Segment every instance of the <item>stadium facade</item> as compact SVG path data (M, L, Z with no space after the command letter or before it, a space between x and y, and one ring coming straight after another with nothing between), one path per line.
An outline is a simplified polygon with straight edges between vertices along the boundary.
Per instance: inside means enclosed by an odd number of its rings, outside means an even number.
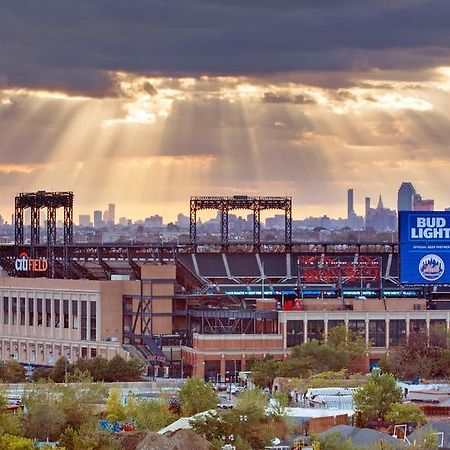
M191 221L199 206L220 206L223 218L221 232L224 238L221 244L197 243L195 228L191 226L192 243L183 245L76 245L70 241L70 223L66 222L67 238L64 244L54 243L52 226L47 230L51 241L42 244L36 231L33 244L24 244L23 232L15 245L0 245L0 264L3 269L0 284L0 352L3 359L14 358L24 364L51 365L62 355L71 360L101 356L110 358L117 354L139 357L147 362L150 372L175 376L195 374L212 378L231 376L247 368L249 361L270 355L277 358L287 358L292 347L310 339L326 340L331 327L343 324L350 330L360 333L367 345L367 358L361 362L366 369L393 347L405 341L412 331L428 331L435 326L450 328L450 288L443 286L402 286L399 281L398 243L347 244L291 242L291 204L285 199L257 197L255 202L240 195L236 201L255 210L254 242L234 243L228 239L227 214L234 204L232 197L221 203L215 198L202 198L199 203L191 202ZM281 205L286 215L285 242L278 244L261 242L259 234L259 208Z

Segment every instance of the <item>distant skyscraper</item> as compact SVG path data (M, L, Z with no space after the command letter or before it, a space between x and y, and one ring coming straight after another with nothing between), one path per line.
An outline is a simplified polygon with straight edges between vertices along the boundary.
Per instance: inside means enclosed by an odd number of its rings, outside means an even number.
M94 226L95 228L99 228L103 226L102 213L102 211L97 210L95 211L94 212Z
M432 199L422 199L421 195L419 194L415 194L414 197L413 206L413 210L416 211L434 211L434 200Z
M90 221L90 215L79 215L79 225L84 227L88 227L91 226Z
M112 203L111 203L109 204L108 205L108 222L110 222L113 226L115 223L115 209L116 205Z
M416 193L414 186L411 182L403 182L400 187L398 191L398 195L397 210L400 211L413 211L414 207L414 197Z
M347 206L348 208L347 219L352 219L355 213L354 212L354 193L353 189L348 189L348 195Z
M371 205L371 201L370 197L366 197L365 200L365 219L366 221L370 210Z
M397 215L395 211L389 209L384 207L382 199L380 194L378 203L375 209L370 208L367 215L366 220L366 228L372 228L376 231L394 231L397 226Z
M180 212L177 216L177 218L176 225L181 228L188 228L190 223L190 221L189 217L181 213Z

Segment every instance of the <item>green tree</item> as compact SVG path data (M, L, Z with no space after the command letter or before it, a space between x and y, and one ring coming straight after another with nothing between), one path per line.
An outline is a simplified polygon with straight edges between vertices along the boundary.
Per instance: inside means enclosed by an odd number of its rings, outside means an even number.
M130 397L126 408L126 413L127 419L134 419L138 428L144 430L153 431L157 431L165 427L176 420L177 416L169 410L169 405L167 401L163 399L157 400L136 400L132 397Z
M200 412L208 410L216 407L219 401L218 395L214 390L211 384L206 382L201 377L192 377L187 380L180 389L180 397L182 404L182 413L186 416L191 416Z
M396 347L384 358L380 361L380 365L384 371L388 371L392 373L397 377L404 380L422 378L450 378L450 337L445 328L439 327L431 327L428 337L425 332L413 332L409 334L408 342Z
M329 344L320 342L316 340L313 340L299 346L293 347L292 359L303 360L309 361L310 367L310 371L313 373L328 371L336 371L348 365L350 357L343 351L341 351Z
M250 366L251 374L251 378L253 382L257 387L262 388L267 387L271 389L275 378L279 376L279 372L280 362L272 358L267 358L260 360L254 361Z
M94 381L103 381L107 379L108 375L109 368L109 364L107 359L102 357L97 357L90 360L90 365L89 363L88 369Z
M3 450L34 450L35 448L34 444L32 440L21 437L8 434L4 434L6 435L0 436L0 448Z
M82 425L93 423L96 419L96 413L99 404L103 404L107 396L107 390L106 386L87 382L89 383L76 383L57 385L56 390L62 409L65 415L65 427L72 427L75 429L80 429Z
M108 399L106 403L106 411L107 419L111 421L120 421L126 419L126 415L125 408L123 404L121 395L121 391L118 387L114 387L110 390Z
M26 381L25 370L21 364L13 359L4 362L0 362L0 380L7 383L20 383Z
M9 435L24 436L23 420L22 422L23 416L21 413L11 414L6 411L6 406L7 402L3 394L0 392L0 435L11 434Z
M63 357L61 357L56 361L51 373L51 379L57 383L61 383L66 381L67 374L72 370L72 367L70 363L67 358Z
M381 374L377 372L373 372L369 377L366 383L357 390L354 395L355 410L360 417L363 424L370 420L384 420L391 407L392 404L401 402L402 398L402 389L398 387L394 376L388 373Z
M114 434L99 431L94 425L84 424L79 431L69 427L65 429L63 434L59 437L58 445L67 450L121 450L122 447Z
M285 417L286 415L286 407L288 406L289 402L289 394L286 392L276 392L273 396L274 403L272 409L272 416L277 417Z
M195 432L205 436L208 441L212 443L212 448L220 448L225 444L233 444L239 449L245 450L263 448L270 443L274 436L274 429L275 419L266 413L266 409L268 404L268 398L258 389L252 389L243 392L238 396L235 409L224 411L214 411L191 420L191 424Z
M313 444L313 448L328 450L356 450L356 448L352 443L350 439L342 439L339 431L334 433L328 433L322 436L312 436L311 441Z
M11 414L6 412L0 413L0 435L8 434L18 436L24 436L25 432L23 424L23 416L21 413L15 414Z
M52 369L53 368L41 367L37 367L33 372L32 379L33 381L46 380L51 379Z
M62 407L60 399L55 394L52 384L48 383L44 384L40 383L27 392L23 399L24 404L27 408L27 414L25 424L26 436L33 439L44 440L48 438L51 440L56 440L64 428L66 421L66 416Z
M410 403L393 403L390 407L389 411L386 416L386 420L393 422L396 424L401 424L410 423L418 425L423 425L427 422L424 414L420 407L414 404Z
M113 382L118 381L137 381L141 380L143 371L143 364L139 361L137 359L133 358L127 361L119 355L115 355L108 363L107 372L105 376L105 381Z

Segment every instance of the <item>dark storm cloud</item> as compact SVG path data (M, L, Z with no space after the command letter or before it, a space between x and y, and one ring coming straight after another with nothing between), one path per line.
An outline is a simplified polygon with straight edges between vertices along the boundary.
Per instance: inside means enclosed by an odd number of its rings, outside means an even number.
M72 0L61 2L39 0L31 1L20 0L14 1L0 0L0 74L10 86L42 87L98 95L110 95L115 92L107 71L125 71L146 74L175 75L265 75L283 72L300 71L363 69L375 67L394 69L423 67L444 62L449 56L450 1L446 0L354 0L343 2L332 0L297 0L277 1L261 0L231 1L193 0L133 0L118 2L102 0L83 2Z
M275 104L289 103L301 105L315 104L316 102L311 98L305 95L301 94L293 95L283 94L279 94L272 92L265 92L262 99L263 103L277 103Z

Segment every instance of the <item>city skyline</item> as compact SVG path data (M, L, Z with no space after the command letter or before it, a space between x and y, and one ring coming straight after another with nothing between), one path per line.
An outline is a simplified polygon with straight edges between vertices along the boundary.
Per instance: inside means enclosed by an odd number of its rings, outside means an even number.
M180 213L189 219L189 201L186 202L187 207L179 211L173 211L170 215L166 216L159 211L154 210L143 212L141 216L134 217L130 217L123 213L121 206L114 203L108 202L104 205L91 211L79 211L75 200L74 211L74 215L77 219L77 225L81 220L85 226L89 221L94 225L96 214L98 224L112 222L112 224L117 224L126 219L135 222L143 221L147 218L161 215L165 224L172 222L175 223ZM384 206L392 209L396 211L398 207L398 199L396 196L395 205L386 204L382 195L378 194L371 196L361 196L353 187L349 187L346 191L345 203L340 206L338 215L333 215L326 211L318 211L317 215L309 214L305 214L300 206L295 204L295 197L293 200L293 218L298 219L327 216L334 219L348 219L360 217L364 218L367 214L367 199L372 200L375 204L381 196L382 197ZM200 220L209 220L216 217L216 212L212 210L205 210L198 213ZM417 201L422 202L434 202L434 200L423 200L421 196L414 188L414 183L408 182L402 182L400 189L405 185L411 185ZM274 217L275 211L269 210L263 210L261 213L263 218ZM245 211L235 210L233 213L239 217L247 217ZM26 209L25 220L28 224L30 220L30 211ZM8 222L8 218L12 214L0 214ZM113 211L114 220L110 220L108 215ZM445 210L448 206L440 208L433 208L436 210ZM411 197L411 205L416 205ZM119 208L119 212L115 213L117 205ZM353 213L349 216L350 210ZM351 208L349 203L351 198ZM412 208L418 210L418 208Z
M356 191L355 210L364 211L364 197L381 195L385 205L395 209L397 188L404 179L413 180L419 190L435 198L437 210L449 206L450 190L445 183L450 166L450 155L447 149L450 94L450 44L442 18L449 16L450 4L438 1L350 2L345 6L330 2L286 2L282 5L251 1L242 4L190 0L170 6L164 2L152 2L152 8L137 1L129 9L117 6L105 15L98 1L81 8L73 1L63 6L48 1L44 21L40 4L2 3L0 25L8 32L0 48L0 177L0 212L9 218L15 193L23 191L75 191L77 215L88 213L113 200L118 206L118 215L135 219L158 213L173 221L177 212L186 211L190 195L292 195L297 216L346 216L345 192L350 185ZM421 27L413 26L417 17L422 19Z

